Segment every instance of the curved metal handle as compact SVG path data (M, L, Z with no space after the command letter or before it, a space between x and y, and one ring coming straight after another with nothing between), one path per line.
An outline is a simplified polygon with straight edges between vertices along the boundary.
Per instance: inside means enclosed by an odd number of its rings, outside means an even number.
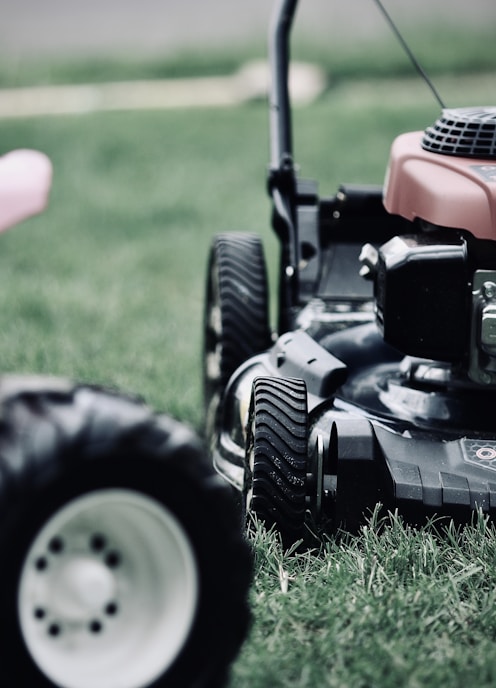
M277 170L284 166L287 160L292 157L292 134L290 101L288 80L290 55L289 44L289 37L298 0L279 0L275 7L271 23L269 37L269 59L271 68L270 107L271 169Z

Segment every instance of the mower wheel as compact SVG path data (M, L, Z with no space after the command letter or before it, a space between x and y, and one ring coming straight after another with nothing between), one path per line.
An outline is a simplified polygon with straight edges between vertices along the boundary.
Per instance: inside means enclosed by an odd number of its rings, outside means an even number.
M213 472L195 435L170 417L155 415L135 400L101 389L53 379L0 378L0 550L3 559L0 574L0 674L11 686L31 688L205 688L225 674L244 637L249 619L247 596L251 575L250 553L238 528L230 492Z
M284 545L289 546L305 536L305 530L308 429L307 396L304 380L267 377L259 377L253 383L249 415L246 451L245 486L244 491L247 517L254 514L269 527L274 527L280 534Z
M207 414L207 436L214 429L218 405L227 382L236 369L245 361L270 347L272 339L269 324L269 305L266 267L262 243L259 237L253 234L232 233L218 235L214 238L209 257L204 320L204 395Z

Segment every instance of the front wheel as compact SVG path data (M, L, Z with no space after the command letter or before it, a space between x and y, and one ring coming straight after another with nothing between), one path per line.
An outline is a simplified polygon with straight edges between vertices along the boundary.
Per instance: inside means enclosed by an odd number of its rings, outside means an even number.
M308 419L306 386L304 380L269 377L260 377L253 382L247 433L244 496L247 516L254 514L269 527L274 527L280 534L284 545L289 546L305 536L308 448Z
M0 599L0 673L9 679L9 685L30 688L136 688L211 687L225 672L243 640L248 621L247 595L251 569L248 548L238 530L229 492L210 469L195 435L167 416L156 416L135 401L96 388L30 379L0 381L0 472L3 480L0 495L0 549L2 556Z

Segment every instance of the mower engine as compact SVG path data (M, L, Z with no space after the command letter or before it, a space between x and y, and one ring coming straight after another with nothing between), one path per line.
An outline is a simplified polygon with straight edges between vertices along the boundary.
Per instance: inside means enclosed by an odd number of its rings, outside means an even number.
M496 385L496 108L445 110L435 124L424 132L402 134L393 144L384 193L384 205L389 213L401 216L417 225L418 233L394 238L375 252L370 249L364 253L374 284L377 316L385 341L408 355L447 362L456 365L458 381L466 374L467 381L487 387Z

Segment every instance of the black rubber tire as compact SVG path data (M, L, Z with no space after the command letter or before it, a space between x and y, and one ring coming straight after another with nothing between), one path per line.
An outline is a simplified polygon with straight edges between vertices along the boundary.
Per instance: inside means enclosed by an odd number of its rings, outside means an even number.
M269 527L273 527L280 533L283 544L288 547L305 536L308 447L308 419L306 386L304 380L269 377L260 377L255 380L252 387L247 436L244 498L248 520L251 512Z
M216 411L223 392L230 377L240 365L251 357L264 351L271 346L272 341L269 323L269 303L266 264L261 240L256 234L228 233L215 236L211 248L208 265L204 322L204 398L207 417L207 437L215 424Z
M94 387L35 377L0 377L0 548L2 563L0 570L0 670L1 682L17 688L54 688L55 684L37 665L26 645L18 608L19 581L27 561L27 552L45 524L64 508L80 498L107 489L130 490L161 505L172 513L186 535L197 567L199 590L191 628L184 643L170 664L149 685L154 688L201 688L221 685L217 678L225 675L245 636L249 622L248 593L252 575L251 554L239 528L230 492L206 460L203 448L193 432L167 416L156 415L136 400Z

